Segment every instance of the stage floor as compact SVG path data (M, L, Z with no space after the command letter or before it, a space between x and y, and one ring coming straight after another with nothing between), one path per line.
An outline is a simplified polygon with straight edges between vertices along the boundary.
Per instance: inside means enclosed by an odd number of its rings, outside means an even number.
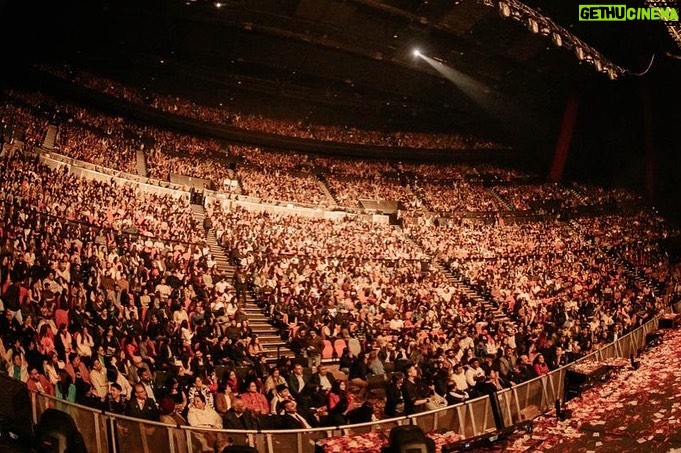
M640 358L641 365L637 371L629 366L620 371L613 379L584 393L567 404L567 409L572 410L572 418L560 423L552 413L535 419L533 433L511 437L487 450L492 451L563 452L668 452L673 449L681 449L681 329L667 331L662 344L645 351Z

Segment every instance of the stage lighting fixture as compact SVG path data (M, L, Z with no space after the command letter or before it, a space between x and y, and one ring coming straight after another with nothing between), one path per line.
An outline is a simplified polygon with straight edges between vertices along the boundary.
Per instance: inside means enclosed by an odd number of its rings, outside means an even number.
M422 54L421 53L419 49L415 49L413 52L413 56L418 57Z
M502 17L509 17L511 14L510 8L508 4L504 2L500 2L499 5L499 13L500 13Z
M584 60L585 57L584 50L580 47L579 46L575 48L575 53L577 57L580 61Z
M536 34L539 32L539 26L537 21L533 18L529 18L527 22L528 29L533 33Z
M552 35L552 40L554 44L558 47L561 47L562 45L562 38L559 33L555 32Z

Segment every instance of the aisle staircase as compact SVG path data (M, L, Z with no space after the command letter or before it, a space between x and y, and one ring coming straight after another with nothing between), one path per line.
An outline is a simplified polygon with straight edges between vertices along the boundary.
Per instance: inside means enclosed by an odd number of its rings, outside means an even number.
M42 146L47 149L54 149L55 147L58 130L57 126L50 124L48 127Z
M634 265L621 255L619 247L606 247L592 240L590 242L594 248L598 249L602 255L607 257L617 264L625 273L625 274L641 288L646 287L656 290L658 295L663 294L665 290L665 284L661 282L656 281L643 272L640 268ZM570 227L585 237L584 228L574 219L569 221ZM642 243L640 246L644 246Z
M136 153L136 171L138 175L143 177L147 177L147 171L146 160L144 152L142 149L138 149Z
M317 179L317 183L321 190L325 195L329 203L329 206L334 207L338 206L338 204L331 192L325 181L318 177Z
M277 330L270 322L263 310L257 303L256 299L250 290L247 292L244 310L247 314L249 323L254 332L258 337L265 351L268 362L274 361L281 355L294 356L279 335ZM229 262L229 258L222 247L218 243L214 230L207 231L206 242L216 263L218 270L227 275L230 283L233 283L236 266ZM204 206L192 204L191 207L194 219L202 226L206 216Z
M501 305L489 295L482 294L473 287L463 276L458 273L453 271L446 263L437 257L433 257L430 266L438 270L444 275L450 285L467 299L472 301L477 305L484 307L485 312L493 314L493 322L506 325L510 325L517 327L516 323L505 313ZM414 245L423 251L423 249L419 243L409 236L405 234L405 238Z
M455 287L467 298L472 301L477 305L483 307L486 313L492 313L493 322L501 324L517 326L516 324L504 311L500 304L490 296L483 295L469 284L469 283L461 274L454 272L443 262L438 259L430 264L441 271L445 276L450 284Z
M494 187L487 189L497 201L501 207L503 209L501 210L511 211L515 210L495 189Z

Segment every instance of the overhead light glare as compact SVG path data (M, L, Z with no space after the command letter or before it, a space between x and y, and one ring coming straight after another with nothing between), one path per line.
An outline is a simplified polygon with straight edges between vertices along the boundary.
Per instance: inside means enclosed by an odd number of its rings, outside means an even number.
M499 13L500 13L502 17L508 17L511 15L511 11L509 6L508 4L504 2L500 2L499 5Z
M561 35L557 32L553 32L552 37L553 42L557 47L561 47L562 45L562 39Z

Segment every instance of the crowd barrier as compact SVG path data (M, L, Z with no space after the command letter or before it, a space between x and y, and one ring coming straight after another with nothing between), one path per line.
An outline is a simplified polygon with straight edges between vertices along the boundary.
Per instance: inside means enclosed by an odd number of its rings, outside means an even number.
M416 425L427 432L437 430L452 431L467 438L487 433L496 429L489 396L485 396L464 403L406 417L381 420L376 422L328 428L318 428L307 430L274 430L240 431L216 429L203 429L150 422L113 414L67 402L40 393L30 393L33 423L37 424L43 412L49 408L56 408L69 414L74 420L86 443L88 451L100 453L133 451L145 453L163 451L174 453L207 451L211 446L225 443L229 439L236 444L249 445L264 453L280 452L313 453L316 440L327 437L347 435L358 435L382 430L386 435L393 427L407 424ZM557 399L563 399L565 376L571 364L544 375L497 393L500 409L506 426L525 421L524 410L532 407L542 413L551 410ZM600 361L617 357L628 357L644 346L647 333L657 329L658 317L653 319L601 349L579 359L578 361ZM1 413L0 417L11 418L14 413ZM12 379L7 376L2 376L2 380ZM9 410L3 406L2 411ZM23 391L28 392L24 385Z

